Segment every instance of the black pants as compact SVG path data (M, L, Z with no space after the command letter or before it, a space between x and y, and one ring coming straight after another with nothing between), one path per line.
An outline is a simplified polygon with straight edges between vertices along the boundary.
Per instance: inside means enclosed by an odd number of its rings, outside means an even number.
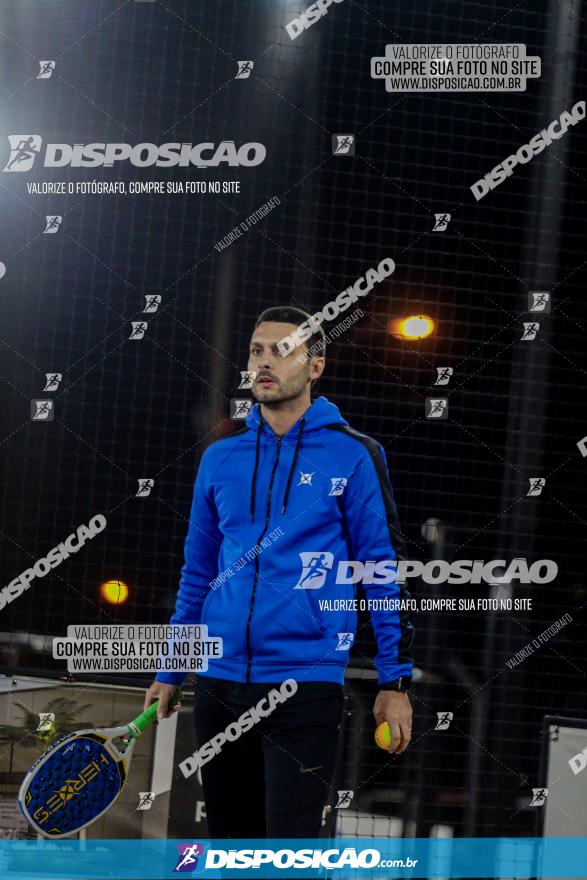
M340 684L324 682L299 683L297 692L239 738L225 743L220 752L201 768L209 838L260 838L319 837L322 813L328 796L336 759L338 738L343 702L343 689ZM195 722L198 749L265 697L272 688L279 689L281 682L249 685L206 677L197 677L195 689Z

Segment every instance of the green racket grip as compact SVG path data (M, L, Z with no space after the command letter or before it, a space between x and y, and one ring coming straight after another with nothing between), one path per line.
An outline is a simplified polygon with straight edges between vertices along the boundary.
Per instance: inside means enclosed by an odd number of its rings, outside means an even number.
M139 736L156 720L159 701L158 699L146 710L134 719L128 724L129 740L135 739ZM177 690L168 703L170 707L181 701L184 695L181 690Z

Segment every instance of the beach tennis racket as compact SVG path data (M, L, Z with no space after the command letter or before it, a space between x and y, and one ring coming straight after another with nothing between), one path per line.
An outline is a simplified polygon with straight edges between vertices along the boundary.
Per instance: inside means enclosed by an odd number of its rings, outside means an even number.
M19 806L27 821L35 831L50 839L64 838L78 832L96 820L112 806L121 793L126 780L136 739L156 720L158 700L145 711L125 726L82 730L61 737L40 755L27 774L21 785L18 796ZM182 691L176 691L169 704L174 705L182 699Z

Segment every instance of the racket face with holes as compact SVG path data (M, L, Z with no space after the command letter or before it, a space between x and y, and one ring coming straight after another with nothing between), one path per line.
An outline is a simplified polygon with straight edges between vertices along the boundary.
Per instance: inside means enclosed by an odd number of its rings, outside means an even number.
M112 805L121 793L127 774L132 748L127 749L123 756L112 743L112 734L120 735L121 730L97 730L91 729L70 734L57 741L38 758L25 778L19 792L18 801L20 808L29 824L45 837L56 839L74 834L94 821Z

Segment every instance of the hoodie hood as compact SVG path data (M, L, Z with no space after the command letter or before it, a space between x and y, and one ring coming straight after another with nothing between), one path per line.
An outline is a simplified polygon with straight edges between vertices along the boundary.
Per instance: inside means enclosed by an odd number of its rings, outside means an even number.
M347 421L342 417L337 406L329 401L323 396L317 397L302 416L289 430L283 437L288 439L296 435L303 420L303 432L307 433L331 424L349 425ZM272 431L271 427L261 418L260 404L256 403L251 409L246 418L246 423L251 430L257 430L261 422L267 431Z
M288 475L282 506L282 515L286 511L292 480L301 446L304 433L311 433L329 425L335 424L348 425L347 421L342 417L337 406L327 400L324 396L319 396L310 406L298 420L282 437L283 441L289 441L295 438L295 449ZM255 507L256 484L259 462L259 457L261 438L264 431L275 434L274 430L262 419L259 402L251 408L246 420L247 427L256 432L256 445L255 462L251 481L250 504L250 521L254 521Z

